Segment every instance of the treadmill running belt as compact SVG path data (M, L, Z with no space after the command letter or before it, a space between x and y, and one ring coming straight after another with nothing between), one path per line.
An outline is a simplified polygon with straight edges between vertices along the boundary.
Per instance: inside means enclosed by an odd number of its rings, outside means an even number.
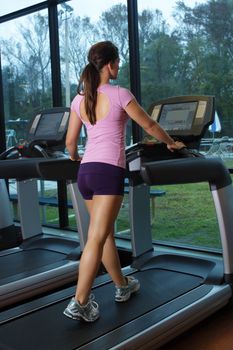
M16 253L7 255L1 257L1 265L4 266L4 269L1 269L0 276L0 284L3 284L4 278L10 280L16 275L18 280L23 277L29 277L32 273L31 271L36 269L41 268L41 273L43 270L43 266L48 266L49 264L53 264L65 259L66 255L62 253L50 251L43 249L32 249L25 251L20 251Z
M70 299L70 297L45 308L24 316L20 318L1 325L0 332L1 345L5 344L12 350L68 350L75 349L146 313L187 292L202 284L202 278L185 274L163 270L155 269L152 269L136 273L133 275L140 280L141 286L140 292L134 295L130 300L125 303L116 303L114 300L114 287L113 283L108 283L93 290L96 300L99 303L101 315L99 320L94 323L87 323L80 321L70 320L63 315L63 311Z

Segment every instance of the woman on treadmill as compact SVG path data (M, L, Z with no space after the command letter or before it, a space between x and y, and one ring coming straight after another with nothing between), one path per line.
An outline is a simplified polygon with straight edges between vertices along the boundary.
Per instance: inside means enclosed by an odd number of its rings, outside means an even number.
M78 186L87 206L90 216L90 221L87 241L80 261L77 287L75 296L71 300L64 312L65 315L73 319L81 319L88 322L93 322L99 318L99 307L91 291L92 285L97 273L101 260L115 285L115 302L125 302L130 298L131 294L137 292L140 287L139 281L133 277L125 277L122 273L119 258L114 239L114 224L122 203L124 191L124 182L126 162L125 155L125 129L129 117L136 122L150 135L167 144L168 149L172 151L184 147L183 143L174 141L156 122L151 119L138 103L130 91L119 86L110 84L111 79L117 79L119 67L119 55L117 47L109 41L104 41L96 44L91 47L88 54L88 63L82 73L78 87L78 93L72 102L70 120L66 140L66 145L72 161L80 160L77 148L77 141L83 123L86 128L88 138L84 155L82 159L78 174Z

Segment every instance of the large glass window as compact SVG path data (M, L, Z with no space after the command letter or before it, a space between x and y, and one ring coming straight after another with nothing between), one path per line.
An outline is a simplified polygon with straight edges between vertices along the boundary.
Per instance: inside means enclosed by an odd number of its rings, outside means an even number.
M28 123L35 115L39 111L52 106L51 81L51 72L48 23L48 11L44 10L39 12L0 24L0 30L1 61L2 65L3 89L6 135L6 147L8 148L17 144L24 143L27 135L28 127ZM50 207L45 216L45 206L42 206L42 213L43 223L57 223L58 219L58 210ZM51 184L41 183L41 191L39 194L40 198L48 195L52 196L56 195L56 182L51 189ZM15 198L15 182L10 180L10 189L13 199ZM48 186L49 190L45 191Z
M51 107L51 74L48 25L48 18L47 9L34 14L23 17L1 24L0 31L1 58L2 66L4 105L6 130L7 146L8 147L21 140L25 139L27 128L27 122L33 117L35 113L44 108Z
M148 108L151 103L162 98L178 95L199 94L214 95L216 99L217 122L209 131L205 137L209 139L210 147L212 139L233 136L233 126L231 120L233 85L231 77L233 60L231 52L233 48L232 31L233 2L223 1L185 0L181 2L171 1L166 1L160 4L139 0L140 61L141 66L142 98L144 106Z
M215 122L208 130L204 136L201 146L201 151L208 157L218 157L223 159L229 168L233 166L233 135L232 112L233 89L232 70L233 60L232 56L233 42L233 3L228 1L195 0L153 2L149 1L138 0L139 18L140 58L142 98L142 103L147 110L154 101L172 96L187 95L210 95L215 96L216 107ZM153 236L162 240L173 241L215 247L219 247L218 230L211 195L207 186L197 184L185 186L169 186L164 188L166 195L155 200L157 204L153 216Z

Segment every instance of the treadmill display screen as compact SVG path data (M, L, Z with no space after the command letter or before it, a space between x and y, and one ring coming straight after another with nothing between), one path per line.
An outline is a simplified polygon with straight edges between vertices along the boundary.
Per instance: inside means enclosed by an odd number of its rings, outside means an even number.
M193 120L194 120L198 104L198 102L183 102L181 103L175 103L167 104L163 105L159 119L159 124L166 130L174 131L177 130L189 130L192 128Z
M49 137L58 135L59 129L61 125L64 114L64 113L60 112L62 113L42 114L41 116L34 134L37 137L41 137L45 138L49 136Z

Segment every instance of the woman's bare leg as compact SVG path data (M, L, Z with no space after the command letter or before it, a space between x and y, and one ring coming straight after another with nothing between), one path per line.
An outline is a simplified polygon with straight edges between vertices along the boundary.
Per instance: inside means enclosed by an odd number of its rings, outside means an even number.
M126 281L124 276L123 275L121 270L121 266L118 252L116 246L114 236L114 228L112 228L111 232L108 236L105 242L103 250L102 258L102 262L113 281L117 286L121 286L126 285Z
M114 223L111 230L108 235L104 245L102 257L102 262L105 267L106 270L109 274L116 285L121 286L126 284L126 280L121 271L121 266L118 252L116 247L114 235ZM85 202L89 213L91 216L92 204L92 200L90 200Z
M106 240L112 229L113 226L119 212L123 197L122 196L108 195L95 195L90 203L86 205L90 208L90 223L88 233L88 239L86 244L80 261L78 282L76 291L75 298L80 304L84 304L87 302L93 282L96 276L102 257Z

